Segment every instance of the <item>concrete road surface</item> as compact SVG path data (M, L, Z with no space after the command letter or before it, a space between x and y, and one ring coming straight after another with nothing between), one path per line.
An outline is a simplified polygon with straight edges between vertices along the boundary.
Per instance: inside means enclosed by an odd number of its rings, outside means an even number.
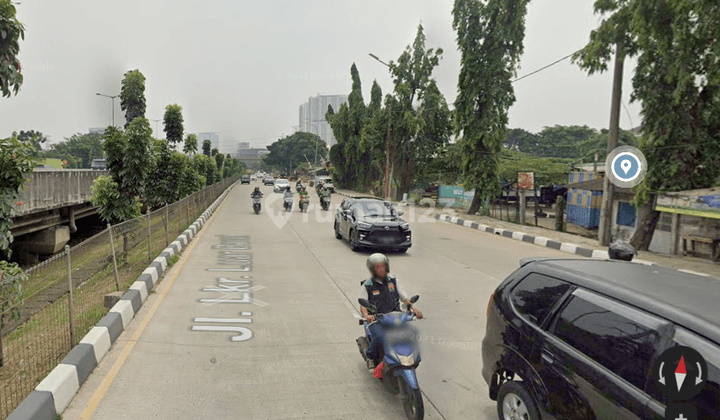
M272 187L260 187L266 196L261 214L253 214L250 193L258 181L248 185L237 185L169 272L63 414L63 419L139 420L144 419L405 419L399 398L389 394L366 367L354 340L362 334L357 303L360 281L369 276L364 264L369 252L353 253L346 241L334 239L332 224L335 209L344 197L334 196L330 213L320 210L317 195L311 192L311 209L305 214L297 211L297 196L292 214L283 218L281 194L272 194ZM389 254L391 269L409 294L421 295L417 305L427 317L415 324L421 332L422 360L417 373L424 397L426 419L497 419L497 412L481 374L481 342L485 329L485 312L491 292L517 265L519 258L530 256L568 256L561 252L424 218L420 211L403 215L412 224L414 245L407 254Z

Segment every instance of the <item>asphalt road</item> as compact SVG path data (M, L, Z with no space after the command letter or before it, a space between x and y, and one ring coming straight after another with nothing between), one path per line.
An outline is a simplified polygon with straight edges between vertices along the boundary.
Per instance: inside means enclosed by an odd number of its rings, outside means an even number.
M344 197L334 195L331 212L320 211L317 195L311 190L311 207L308 213L297 212L297 199L289 218L283 216L281 194L272 194L272 187L261 187L266 196L261 214L252 213L250 193L258 181L249 185L237 185L150 296L140 312L93 373L63 415L63 419L139 420L161 418L210 419L405 419L398 397L388 394L378 380L368 371L354 341L362 333L357 302L361 280L368 276L364 263L370 252L354 253L345 240L335 240L332 227L334 211ZM427 317L415 324L422 334L422 361L417 373L423 393L427 419L497 419L497 412L481 374L481 342L485 329L485 309L493 289L517 267L518 259L530 256L568 256L561 252L425 218L419 213L403 215L412 224L414 245L407 254L390 254L391 269L410 295L420 294L417 305ZM245 267L252 271L208 271L234 269Z

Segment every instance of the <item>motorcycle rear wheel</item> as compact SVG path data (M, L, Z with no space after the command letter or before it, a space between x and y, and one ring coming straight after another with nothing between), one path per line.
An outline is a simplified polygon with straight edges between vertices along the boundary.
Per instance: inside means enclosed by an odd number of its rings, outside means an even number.
M422 420L424 417L424 406L422 396L420 389L412 389L404 378L398 378L398 382L400 382L402 403L406 416L410 420Z

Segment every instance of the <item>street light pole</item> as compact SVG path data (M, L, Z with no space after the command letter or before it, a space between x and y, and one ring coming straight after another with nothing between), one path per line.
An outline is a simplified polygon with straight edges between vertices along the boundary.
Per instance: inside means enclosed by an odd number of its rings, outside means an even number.
M390 199L389 193L390 191L390 146L391 126L392 106L393 102L392 99L389 105L388 126L388 133L386 141L386 182L385 195L386 201ZM390 66L386 63L379 59L375 54L369 53L370 56L376 60L389 68Z
M99 93L96 93L96 95L111 98L112 102L112 123L113 127L115 127L114 116L115 118L114 105L114 99L118 97L120 95L116 95L112 96Z

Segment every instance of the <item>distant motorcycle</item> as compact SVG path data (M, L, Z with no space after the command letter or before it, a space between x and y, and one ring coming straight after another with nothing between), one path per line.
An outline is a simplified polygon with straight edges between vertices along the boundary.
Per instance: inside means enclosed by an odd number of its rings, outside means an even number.
M285 197L284 200L284 207L287 212L292 211L293 199L292 197Z
M383 327L385 333L384 346L381 358L382 362L375 369L374 376L382 381L387 390L394 394L400 394L403 407L407 418L411 420L421 420L424 416L424 406L421 392L416 375L416 370L421 360L419 348L416 342L416 334L414 329L407 323L416 319L411 307L420 297L416 295L411 298L407 312L393 312L385 314L374 314L377 320ZM356 341L362 356L367 361L366 351L372 338L367 320L359 320L359 324L364 326L365 335L360 337ZM367 299L359 298L359 303L373 315L374 309Z
M321 197L321 205L322 209L326 211L329 209L330 203L330 197Z
M255 214L259 214L259 213L261 209L261 198L259 197L254 197L253 200L253 209L255 213Z
M308 208L309 204L309 200L310 199L302 197L304 198L301 198L299 204L301 213L302 212L306 212Z

